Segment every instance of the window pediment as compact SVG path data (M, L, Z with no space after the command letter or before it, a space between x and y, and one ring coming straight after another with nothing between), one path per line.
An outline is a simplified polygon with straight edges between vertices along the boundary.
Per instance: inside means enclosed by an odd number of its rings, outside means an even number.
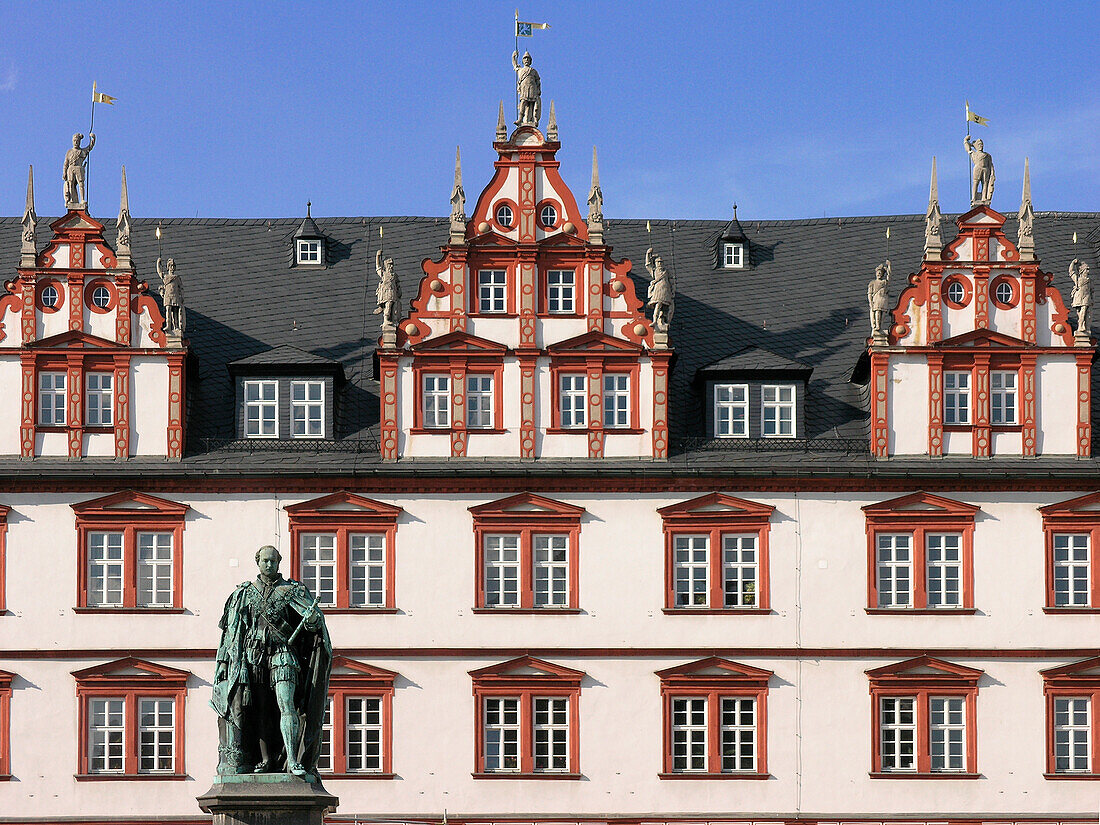
M666 522L673 524L689 523L696 524L716 522L727 523L749 523L758 524L767 522L775 510L774 506L762 504L717 492L661 508L657 511Z
M177 519L181 518L190 510L189 506L136 491L121 491L116 493L71 505L78 518L92 521L104 518L131 518L137 514L144 518L157 515Z
M1078 497L1038 508L1045 522L1065 521L1071 523L1076 521L1085 522L1094 522L1100 519L1100 490Z
M1069 686L1083 686L1100 687L1100 657L1095 657L1085 660L1040 671L1047 685L1056 686L1060 685Z
M83 685L94 686L136 685L145 683L154 684L159 687L183 687L191 674L187 671L151 662L134 657L128 657L118 660L72 672L77 682Z
M455 331L418 343L411 349L415 354L422 355L434 354L443 355L451 354L467 356L476 355L489 355L501 357L508 352L508 347L502 344L472 335L463 331Z
M571 523L577 523L586 512L585 508L558 501L531 493L522 493L513 496L468 508L476 522L486 522L503 521L509 524L516 524L533 519L541 521L548 520Z
M873 523L877 520L902 519L913 521L938 520L957 520L964 519L972 522L980 507L929 493L920 491L886 501L864 506L862 509L867 516L868 522Z
M897 684L906 687L909 683L918 684L956 684L960 686L975 686L984 671L949 662L927 655L923 655L909 660L866 671L872 682Z
M704 659L655 672L663 684L672 687L689 683L693 685L712 684L732 684L765 688L773 672L718 657L709 657Z
M597 356L612 355L641 355L643 351L642 347L627 340L615 338L599 331L590 331L581 335L551 345L546 349L552 357L558 355L593 355Z
M403 508L374 500L345 491L339 491L328 495L296 504L288 505L283 508L294 521L316 519L325 521L346 520L394 523L403 512Z
M976 329L932 344L936 349L948 349L956 347L965 347L976 348L984 346L994 348L1002 347L1019 348L1032 346L1021 339L987 329Z
M105 339L77 330L71 330L56 335L41 339L27 346L31 349L117 349L121 346L116 342Z
M488 683L503 683L517 687L542 683L567 684L573 686L579 686L581 679L585 676L584 672L555 664L527 655L498 664L468 672L475 682Z

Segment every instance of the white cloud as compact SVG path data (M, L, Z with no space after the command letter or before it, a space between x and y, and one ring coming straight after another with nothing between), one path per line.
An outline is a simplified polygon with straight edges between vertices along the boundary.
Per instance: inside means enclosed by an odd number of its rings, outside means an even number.
M16 86L18 78L18 71L12 63L0 78L0 91L7 92L13 91Z

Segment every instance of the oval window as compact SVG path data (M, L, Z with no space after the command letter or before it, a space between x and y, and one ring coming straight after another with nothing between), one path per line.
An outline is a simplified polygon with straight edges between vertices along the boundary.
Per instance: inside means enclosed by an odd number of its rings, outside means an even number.
M996 285L995 298L1000 304L1009 305L1013 304L1014 292L1011 284L1006 281L1002 281Z
M962 284L958 281L953 281L948 286L946 295L948 300L952 303L958 305L964 304L966 296L966 291Z
M42 290L41 297L41 302L44 307L52 308L57 305L59 298L57 289L53 285L48 285Z
M106 308L110 305L111 299L109 290L103 286L98 286L93 290L91 298L93 305L99 308Z
M511 228L513 221L513 212L510 206L506 204L502 204L497 207L496 214L496 221L502 228Z
M548 228L553 228L557 222L557 215L555 207L551 205L545 205L540 212L540 221L543 227Z

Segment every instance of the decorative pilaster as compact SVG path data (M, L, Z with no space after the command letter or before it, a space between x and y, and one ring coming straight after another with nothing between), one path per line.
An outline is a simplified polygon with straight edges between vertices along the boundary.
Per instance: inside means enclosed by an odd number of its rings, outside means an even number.
M117 300L117 305L115 314L116 326L116 342L123 346L129 346L131 342L132 331L131 306L131 291L133 284L131 272L123 270L116 273L115 277Z
M604 445L602 383L602 371L600 367L591 365L587 368L588 384L588 453L590 458L602 458L604 453Z
M928 358L929 380L929 444L928 451L930 457L941 457L943 453L943 367L942 356L937 354L930 354Z
M114 397L114 407L113 411L115 458L128 458L130 454L130 358L127 354L114 357L113 377Z
M942 284L942 269L933 273L929 272L928 291L928 324L927 343L932 344L942 340L943 331L942 300L941 288Z
M381 450L382 458L388 460L397 460L399 444L397 397L397 353L380 354L380 376Z
M592 252L585 268L587 275L587 307L588 331L603 332L604 319L603 292L604 288L603 275L603 254Z
M531 353L516 353L520 371L520 442L521 458L532 459L536 458L537 432L535 422L536 374L537 352Z
M68 328L72 331L81 331L83 327L84 304L83 295L84 278L82 274L70 273L67 279L67 288L68 294L67 299L69 310L69 319Z
M466 429L466 375L465 366L460 362L451 364L449 372L452 389L451 396L451 457L461 457L466 455L468 433Z
M882 352L872 351L871 356L871 371L872 393L871 399L872 413L872 453L877 458L885 458L889 456L888 421L888 355Z
M518 169L519 176L518 221L518 234L520 243L534 243L536 239L535 230L536 205L535 198L535 153L531 152L521 151Z
M1027 457L1037 456L1036 392L1036 364L1037 356L1033 354L1026 354L1021 357L1019 397L1020 401L1020 415L1022 434L1022 456Z
M21 414L20 437L20 458L33 458L35 453L35 436L36 382L35 359L33 353L23 351L20 356L21 368Z
M973 271L974 277L974 293L975 329L987 329L989 325L989 277L990 271L989 267L975 267Z
M536 254L534 250L521 252L517 263L519 290L519 338L520 346L527 347L533 347L537 345L537 321L535 301L536 267L535 258Z
M78 458L82 457L83 437L83 378L82 357L80 353L69 353L67 357L66 394L67 401L66 419L68 442L68 458Z
M21 274L22 290L21 333L21 341L23 345L31 343L37 338L37 326L35 304L36 283L33 273Z
M167 355L169 368L167 445L167 455L169 459L179 460L183 457L184 443L184 421L185 409L184 402L185 398L184 389L184 362L185 352L175 351Z
M653 421L652 432L653 458L668 459L669 441L668 412L668 384L669 372L668 359L653 357Z
M1091 347L1087 350L1075 352L1077 367L1077 457L1082 458L1087 458L1091 456L1091 364L1094 351Z
M990 236L989 230L979 229L975 229L973 240L973 260L976 262L985 262L989 261Z
M460 331L465 332L467 328L467 317L465 292L466 276L466 253L464 248L452 252L450 265L451 307L451 316L450 331Z
M1022 267L1020 271L1021 297L1020 301L1021 317L1021 338L1028 343L1033 344L1037 343L1037 318L1036 309L1038 268L1034 267Z
M990 393L990 376L989 372L990 358L989 354L975 354L974 359L974 367L972 371L974 420L972 430L972 456L977 457L991 457Z

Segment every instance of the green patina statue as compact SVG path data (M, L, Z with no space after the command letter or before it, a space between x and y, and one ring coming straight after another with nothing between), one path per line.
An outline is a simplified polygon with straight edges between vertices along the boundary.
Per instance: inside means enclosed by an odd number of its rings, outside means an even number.
M222 634L216 661L212 706L219 715L219 776L286 772L299 776L315 776L333 652L324 618L304 584L283 578L279 572L280 554L276 548L264 545L255 555L260 574L253 581L241 583L228 598L219 624Z

